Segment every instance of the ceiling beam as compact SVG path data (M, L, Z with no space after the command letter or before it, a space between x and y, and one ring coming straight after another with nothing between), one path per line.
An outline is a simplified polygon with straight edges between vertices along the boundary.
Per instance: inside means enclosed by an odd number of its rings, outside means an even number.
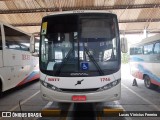
M159 8L160 6L160 4L136 4L134 5L124 5L108 6L94 6L78 7L62 7L62 9L61 7L62 11L75 10L108 10L123 9L135 9L150 8ZM53 7L55 8L42 8L30 9L26 9L10 10L0 10L0 14L10 14L25 13L29 13L44 12L52 12L59 11L59 8L57 7Z
M125 34L143 34L143 30L139 31L141 30L136 30L138 31L125 31ZM147 33L160 33L160 30L153 31L149 30L148 29ZM120 30L120 34L124 34L124 31L122 30Z
M126 20L119 20L119 23L131 23L144 22L160 22L160 18L155 18L157 19L153 19L150 21L147 19L140 19Z
M18 27L22 27L25 26L23 27L32 26L41 26L41 23L21 23L23 24L19 23L17 24L10 24L13 26Z
M145 22L160 22L160 18L156 18L158 19L152 19L152 21L148 21L148 19L138 19L136 20L137 19L133 20L119 20L119 23L132 23ZM11 24L11 25L16 27L20 27L23 26L21 27L26 26L39 26L42 24L40 23L24 23L22 24Z

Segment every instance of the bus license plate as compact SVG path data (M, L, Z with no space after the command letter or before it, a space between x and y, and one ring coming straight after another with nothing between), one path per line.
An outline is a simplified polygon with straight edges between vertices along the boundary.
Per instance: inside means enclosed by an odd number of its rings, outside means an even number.
M72 97L72 101L86 101L86 96L82 95L84 96L80 96L77 95L73 96Z

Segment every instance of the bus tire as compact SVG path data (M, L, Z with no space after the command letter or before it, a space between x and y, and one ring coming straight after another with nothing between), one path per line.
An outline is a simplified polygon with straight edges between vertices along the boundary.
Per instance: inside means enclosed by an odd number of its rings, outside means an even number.
M151 80L149 76L147 75L145 75L144 78L144 83L146 88L152 89L156 89L158 86L152 83L151 84Z

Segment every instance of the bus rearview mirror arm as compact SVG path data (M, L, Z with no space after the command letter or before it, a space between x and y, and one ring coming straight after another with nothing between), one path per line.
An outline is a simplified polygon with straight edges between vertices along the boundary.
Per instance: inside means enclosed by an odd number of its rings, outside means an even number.
M33 53L35 52L35 42L34 35L32 35L30 39L30 52Z
M125 38L121 38L121 45L120 43L121 47L121 52L123 53L127 53L128 51L128 46L127 39Z

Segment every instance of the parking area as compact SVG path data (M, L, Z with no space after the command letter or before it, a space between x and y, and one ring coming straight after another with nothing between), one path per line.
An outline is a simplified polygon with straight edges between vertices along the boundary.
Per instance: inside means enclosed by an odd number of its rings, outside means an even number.
M73 104L65 103L61 104L54 102L50 102L42 100L40 92L40 85L39 81L33 82L22 87L13 89L6 92L5 92L0 100L0 111L8 111L13 112L17 111L34 112L40 112L44 110L46 107L52 113L57 112L57 114L53 114L53 116L51 117L35 117L27 118L23 117L24 120L27 119L39 120L64 119L66 120L71 119L81 119L76 115L84 117L82 116L90 117L90 119L102 120L109 119L117 119L138 120L136 119L143 120L157 120L160 118L154 116L150 117L129 117L122 115L118 117L106 117L98 115L98 112L102 111L104 112L106 107L117 107L117 106L124 111L133 113L142 111L151 113L151 112L155 113L160 110L160 89L157 89L153 90L145 88L143 80L141 80L137 79L137 85L139 86L133 86L133 79L134 79L130 74L129 64L123 64L122 67L122 79L121 94L121 98L119 101L107 102L96 104L77 104L71 103ZM3 120L22 120L22 118L21 117L17 117L13 118L7 118L1 117L0 119ZM67 114L60 116L62 115L58 112L59 110L67 112L65 113ZM67 111L72 111L70 112Z

